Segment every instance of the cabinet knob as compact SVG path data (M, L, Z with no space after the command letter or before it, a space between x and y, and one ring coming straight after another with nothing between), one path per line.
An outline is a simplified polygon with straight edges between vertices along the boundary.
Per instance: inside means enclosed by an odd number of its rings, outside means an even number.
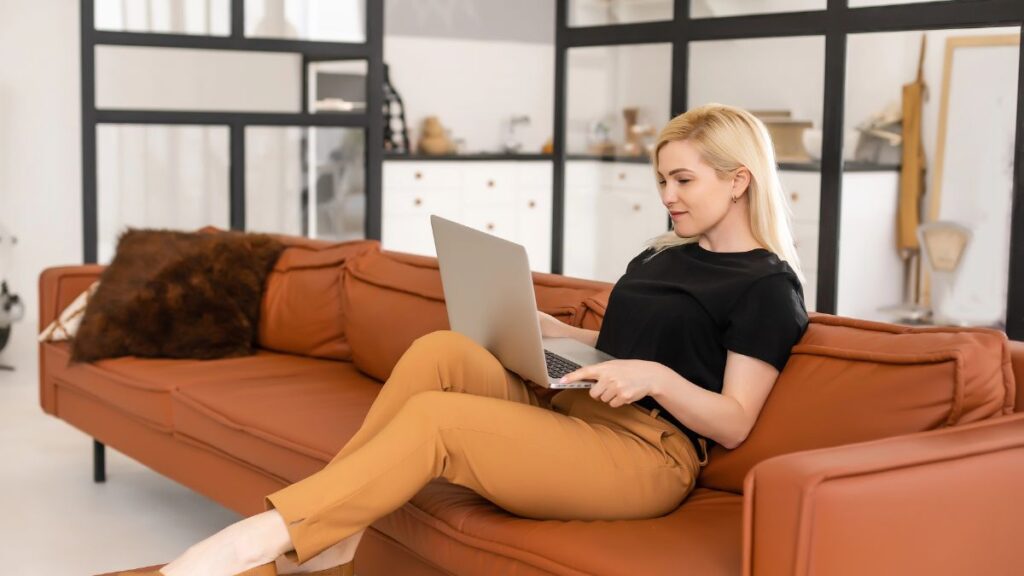
M493 223L487 223L486 227L488 231L494 230L495 226Z
M791 200L794 202L798 201L799 197L799 195L798 193L794 191L795 192L791 192L790 197L791 195Z
M633 206L633 210L637 212L641 210L642 208L641 204L634 204Z
M421 180L423 176L422 172L418 171L416 173L415 171L414 178L417 180Z
M495 181L492 179L487 181L487 187L492 188L495 186Z
M422 199L418 197L414 199L414 205L416 206L420 206L422 203Z
M618 175L619 180L623 180L626 178L626 174L624 172L620 172Z
M528 203L528 207L532 209L533 208L535 208L536 204L537 203L533 200L530 200Z

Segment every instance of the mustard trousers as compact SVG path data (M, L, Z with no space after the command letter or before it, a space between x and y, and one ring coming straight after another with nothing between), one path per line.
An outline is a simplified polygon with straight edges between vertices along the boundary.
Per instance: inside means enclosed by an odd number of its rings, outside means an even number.
M277 509L285 521L295 550L285 555L300 564L405 504L431 480L441 478L469 488L515 515L536 519L589 520L636 519L661 516L677 508L692 489L701 466L693 443L671 424L646 409L629 404L615 408L591 397L585 388L560 391L547 402L538 398L531 386L506 368L487 350L462 334L439 330L417 339L401 357L367 414L360 429L325 468L304 479L265 497L265 507Z

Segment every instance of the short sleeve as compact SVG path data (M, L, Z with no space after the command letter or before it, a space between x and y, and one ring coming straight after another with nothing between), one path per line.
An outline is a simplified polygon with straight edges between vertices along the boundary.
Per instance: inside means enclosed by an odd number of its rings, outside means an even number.
M774 274L756 280L738 299L728 316L723 338L725 349L763 360L782 371L791 353L792 348L801 338L808 324L808 318L799 281L787 274Z

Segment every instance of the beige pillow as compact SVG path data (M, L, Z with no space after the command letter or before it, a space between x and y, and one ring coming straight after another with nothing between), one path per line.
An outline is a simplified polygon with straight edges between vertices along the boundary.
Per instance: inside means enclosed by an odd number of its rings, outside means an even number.
M87 290L82 293L64 309L57 319L50 323L40 334L38 338L39 342L48 342L63 341L72 339L78 330L80 324L89 301L99 285L99 281L95 281Z

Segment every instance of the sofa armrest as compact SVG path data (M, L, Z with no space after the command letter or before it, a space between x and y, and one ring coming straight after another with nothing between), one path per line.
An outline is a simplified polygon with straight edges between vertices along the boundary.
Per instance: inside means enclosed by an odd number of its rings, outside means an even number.
M41 273L39 279L39 324L38 331L42 331L49 324L80 294L86 290L98 278L106 266L94 264L79 265L45 268Z
M874 574L1024 574L1024 548L1019 544L1024 530L1024 413L962 426L825 449L799 452L771 458L755 466L745 477L743 574L749 575Z

